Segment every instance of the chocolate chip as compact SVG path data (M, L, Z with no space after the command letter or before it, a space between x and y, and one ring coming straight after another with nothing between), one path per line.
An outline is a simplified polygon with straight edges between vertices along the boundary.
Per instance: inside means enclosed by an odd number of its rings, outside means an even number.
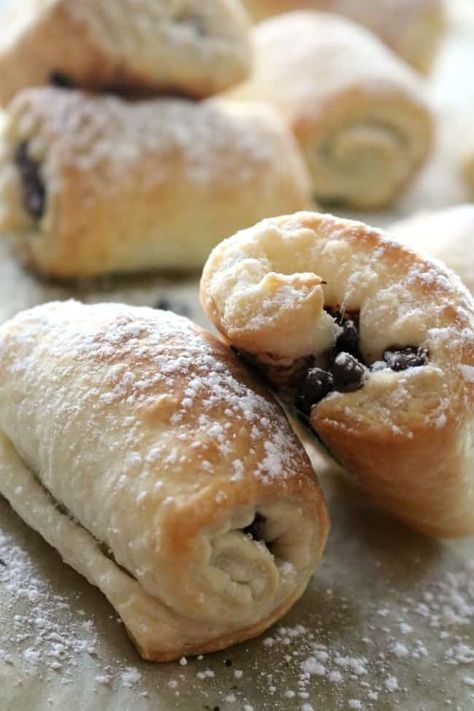
M39 219L44 215L46 193L40 172L40 163L31 158L28 154L28 144L25 142L18 146L14 158L15 162L20 174L23 190L23 205L28 214L35 219Z
M312 407L325 397L333 388L333 377L330 373L320 368L314 367L308 370L304 379L300 385L296 399L296 406L304 415L310 416Z
M398 372L410 368L424 366L428 361L428 352L426 348L414 346L405 346L407 347L400 348L392 347L385 350L383 357L384 360L391 369Z
M224 665L229 667L232 666L232 660L230 659L224 659L223 664L224 662Z
M3 559L0 559L0 565L4 567L7 567L7 565Z
M49 83L54 86L61 88L70 89L74 89L76 86L76 84L71 78L59 71L53 71L49 72Z
M254 519L250 525L242 529L243 532L251 538L256 541L263 541L264 539L263 533L265 524L266 522L266 518L260 514L257 513Z
M354 320L349 318L341 323L342 330L337 339L335 345L335 349L336 353L345 352L351 354L360 361L359 340L359 330Z
M343 352L336 355L332 370L335 389L342 392L350 392L358 389L363 385L363 381L366 369L363 364L358 361L354 356L349 353Z

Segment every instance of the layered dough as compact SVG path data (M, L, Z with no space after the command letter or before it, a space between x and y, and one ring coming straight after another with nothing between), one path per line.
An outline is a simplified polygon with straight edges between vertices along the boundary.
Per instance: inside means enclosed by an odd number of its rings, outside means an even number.
M0 327L0 490L17 512L63 555L64 560L98 586L121 615L128 631L144 658L160 661L221 648L256 635L284 614L303 591L322 554L329 524L322 495L309 461L280 408L263 387L217 339L185 319L169 312L111 304L88 306L73 301L47 304L22 313Z
M21 93L10 106L0 154L0 229L15 237L20 253L34 271L64 279L108 273L148 270L187 270L201 268L211 248L223 237L266 216L307 207L309 199L308 177L296 144L284 121L268 107L213 100L201 103L169 98L129 103L117 97L95 97L53 88L34 88Z
M255 21L261 21L268 17L298 9L325 11L342 15L366 27L374 33L390 48L419 71L426 72L431 68L439 46L445 23L443 0L244 0L244 4Z
M454 273L362 223L311 213L301 213L264 221L229 238L213 250L203 272L200 297L206 313L226 339L261 368L285 398L297 408L332 454L356 479L374 501L413 527L438 536L456 536L474 533L474 302Z
M261 23L253 30L256 49L256 65L250 79L229 93L240 100L262 100L278 108L285 116L300 144L311 174L314 194L318 201L343 204L356 208L379 208L391 203L423 162L431 145L432 123L430 112L423 98L424 88L419 78L365 29L341 17L324 13L301 11L278 16Z
M248 74L251 58L247 19L236 0L79 0L23 0L11 3L11 9L3 12L0 39L0 103L5 104L22 88L47 84L53 81L90 90L102 90L136 94L177 93L200 98L216 93L236 83Z
M423 212L405 220L393 224L390 228L391 234L406 244L414 248L425 251L442 262L459 276L467 288L474 295L474 204L466 204L440 210Z

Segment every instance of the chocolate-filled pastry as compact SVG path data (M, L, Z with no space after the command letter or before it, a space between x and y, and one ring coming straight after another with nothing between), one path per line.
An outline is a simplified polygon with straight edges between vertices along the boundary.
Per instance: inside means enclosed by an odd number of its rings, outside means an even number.
M467 288L474 294L474 204L465 204L445 209L423 212L405 220L397 222L390 226L390 233L406 244L416 249L423 250L442 262L459 276Z
M63 559L102 591L121 616L129 634L144 658L159 661L218 649L255 636L283 615L302 593L321 556L328 530L328 519L322 494L307 456L273 397L222 343L190 321L171 312L114 304L88 306L71 301L54 302L26 311L0 327L0 490L20 516L58 550Z
M129 94L177 93L198 98L214 94L236 83L247 75L251 58L247 19L238 4L231 0L79 0L23 0L11 4L11 9L3 11L0 20L0 103L5 104L21 89L51 83L97 91L112 91Z
M312 177L314 195L319 202L342 204L361 209L381 208L392 202L414 175L426 157L431 144L432 118L423 97L424 87L420 78L365 29L341 17L324 13L301 11L278 16L255 26L256 65L250 79L228 93L239 100L260 100L270 103L282 112L299 141Z
M365 26L375 34L389 47L420 72L428 72L433 63L445 25L443 0L244 0L244 4L255 21L260 21L270 16L300 9L324 11L342 15L353 21Z
M474 301L454 273L362 223L311 213L301 213L264 221L229 238L214 249L203 271L200 299L207 314L226 339L253 361L264 373L374 501L410 525L425 532L443 537L474 534Z
M159 269L189 270L201 268L212 247L228 234L267 216L309 206L308 177L296 144L285 123L268 107L213 100L197 103L182 99L160 99L131 103L116 97L94 97L57 88L36 88L20 93L10 105L0 158L0 229L14 236L26 262L35 271L62 279L111 273Z

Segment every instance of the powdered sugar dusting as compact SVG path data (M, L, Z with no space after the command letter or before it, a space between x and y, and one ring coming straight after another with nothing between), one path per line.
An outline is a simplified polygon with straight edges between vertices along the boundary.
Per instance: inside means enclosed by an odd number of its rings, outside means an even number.
M38 571L38 566L32 562L25 549L6 534L0 533L0 583L2 591L2 611L12 620L0 629L0 666L7 665L14 676L17 669L17 684L21 685L24 678L43 678L44 673L49 676L53 674L65 684L71 683L78 671L88 663L99 670L94 681L99 685L111 685L114 676L118 678L114 685L131 687L140 681L141 675L134 667L125 667L122 672L120 662L112 669L109 663L101 661L99 651L100 641L95 621L87 617L85 611L73 607L70 599L54 592L48 581Z
M55 143L50 155L58 151L64 161L93 180L94 190L106 192L122 189L124 175L135 175L144 190L167 183L170 178L170 156L174 161L173 172L179 171L185 180L197 186L216 185L222 177L241 185L251 181L263 171L272 167L277 150L281 150L280 135L275 139L274 120L269 118L269 111L261 106L245 110L216 102L197 103L177 98L170 98L131 103L112 96L93 98L77 92L59 92L54 89L31 90L18 99L16 111L22 118L26 139L33 129L25 119L36 115L35 133L37 145L42 145L40 136L54 137ZM146 169L151 159L153 170Z

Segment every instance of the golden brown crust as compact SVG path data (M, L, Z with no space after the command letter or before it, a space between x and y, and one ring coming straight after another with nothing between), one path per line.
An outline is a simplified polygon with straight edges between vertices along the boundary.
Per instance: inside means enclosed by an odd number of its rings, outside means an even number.
M474 530L472 471L473 454L474 364L474 303L458 279L443 267L361 223L308 213L303 213L265 221L226 240L213 251L204 270L201 285L201 301L208 316L231 343L251 355L272 381L293 401L297 384L291 377L297 364L304 369L309 358L323 364L339 333L333 318L323 307L359 314L359 348L367 369L363 386L353 392L334 391L312 406L310 418L312 427L338 459L358 480L374 501L418 529L443 536L471 534ZM428 360L424 365L399 371L371 368L389 348L411 346L426 349Z
M179 3L162 2L158 4L145 0L131 3L114 0L37 0L26 0L19 11L17 7L3 17L0 45L0 102L5 105L20 89L49 83L51 74L56 74L83 89L140 95L175 93L201 98L217 93L243 79L249 71L250 53L247 21L237 5L226 0L208 0L204 6L180 8Z
M101 589L118 612L144 658L168 661L187 653L214 650L257 634L283 614L301 595L322 554L328 530L328 517L321 492L308 458L282 412L261 383L245 369L224 344L190 322L174 314L114 304L87 306L72 302L46 304L19 315L0 328L0 490L20 515L62 554L62 558ZM262 520L257 539L246 534L258 514Z
M307 207L309 199L308 178L297 146L282 119L267 107L219 101L196 103L178 99L161 99L131 104L114 97L95 98L79 93L43 88L22 92L10 106L0 167L0 227L16 237L24 258L33 270L59 278L75 278L113 272L129 272L157 269L194 270L201 267L211 248L224 236L267 215ZM22 144L37 163L45 191L44 213L36 220L25 211L21 174L15 157Z

